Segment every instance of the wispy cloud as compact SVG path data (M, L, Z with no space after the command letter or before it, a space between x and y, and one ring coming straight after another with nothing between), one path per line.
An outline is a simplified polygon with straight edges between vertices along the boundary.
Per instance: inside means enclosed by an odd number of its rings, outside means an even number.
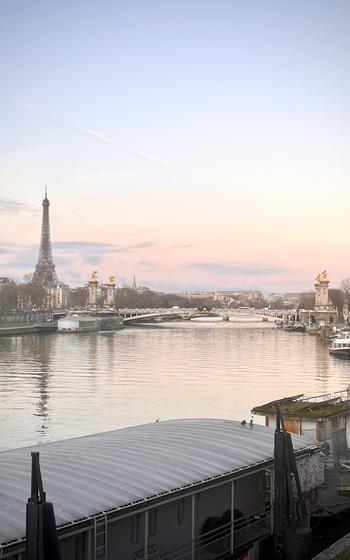
M239 263L223 264L203 262L195 262L187 264L187 268L196 270L212 272L215 274L219 274L223 275L228 274L251 275L257 276L259 275L282 274L288 271L282 268L258 264L243 264Z
M167 247L175 249L182 248L188 248L195 247L195 244L189 243L187 244L180 244L170 245Z
M81 264L88 264L86 265L96 266L100 264L102 260L102 257L98 256L91 256L83 258L82 258L81 262L83 263Z
M154 242L150 241L144 241L130 245L120 246L108 243L88 241L72 240L66 241L58 241L52 243L53 249L56 250L66 252L83 252L81 253L92 252L95 254L108 253L120 253L133 252L154 246Z
M139 261L139 264L142 266L149 267L153 267L158 266L159 263L150 261Z
M23 100L14 100L15 103L29 110L33 111L51 122L62 127L92 138L101 143L107 144L121 150L148 161L150 161L166 167L174 167L171 163L143 151L138 150L117 142L105 135L92 129L79 126L54 117L45 110Z
M122 172L108 173L97 173L85 175L81 175L74 178L73 180L78 181L92 181L98 179L107 180L125 177L138 175L138 172L134 171L120 171Z
M99 266L105 257L121 253L137 253L154 246L154 242L150 241L142 241L136 244L120 246L108 243L83 241L68 240L52 242L54 261L58 270L59 277L61 277L60 273L63 269L64 277L68 280L72 275L74 270L82 266ZM0 275L8 274L13 270L26 272L33 271L38 256L39 245L19 245L4 243L0 243Z
M13 214L23 213L32 214L30 215L38 214L39 211L35 207L23 202L17 200L11 199L0 199L0 213L15 213Z

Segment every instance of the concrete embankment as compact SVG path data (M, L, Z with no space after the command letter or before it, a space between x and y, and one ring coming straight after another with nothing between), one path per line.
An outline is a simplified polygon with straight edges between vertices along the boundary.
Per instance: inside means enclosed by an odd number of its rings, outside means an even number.
M52 323L50 324L30 324L8 325L0 325L0 336L19 336L29 334L34 334L45 332L56 332L57 328L57 323Z
M312 560L350 560L350 532L341 539L317 555Z

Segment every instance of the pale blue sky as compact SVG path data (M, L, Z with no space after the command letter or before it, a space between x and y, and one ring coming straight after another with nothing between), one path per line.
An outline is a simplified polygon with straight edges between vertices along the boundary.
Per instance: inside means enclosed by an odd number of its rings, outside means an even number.
M341 258L348 245L347 212L349 201L350 2L343 0L239 1L60 1L0 0L1 129L0 134L0 200L40 206L44 184L48 185L52 204L52 220L56 241L86 240L125 245L152 242L154 247L123 262L117 255L100 262L101 275L113 272L129 278L135 272L142 281L161 287L241 287L253 285L249 271L258 265L263 272L254 279L254 285L273 289L311 283L319 268L331 268L335 282L350 274ZM26 233L21 229L22 215L9 209L1 212L7 232L0 231L0 243L36 244L38 237L38 215L26 216ZM68 281L79 268L82 279L88 272L77 259L58 272ZM191 245L169 260L165 245ZM0 274L17 272L6 268L13 258L0 264ZM101 219L101 211L108 216L99 229L90 224ZM279 240L274 243L274 231L288 228ZM272 270L286 269L285 277L268 273ZM69 204L73 204L74 220L68 216ZM247 266L247 276L234 272ZM228 270L218 278L213 270ZM207 273L196 264L208 263ZM313 234L322 228L321 239ZM319 239L324 251L320 256Z

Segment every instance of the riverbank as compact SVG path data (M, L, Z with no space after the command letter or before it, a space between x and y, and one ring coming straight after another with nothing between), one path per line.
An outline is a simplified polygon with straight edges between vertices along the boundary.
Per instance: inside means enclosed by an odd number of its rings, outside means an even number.
M57 323L46 323L44 324L28 324L6 325L0 325L0 336L20 336L29 334L48 333L53 333L57 331Z

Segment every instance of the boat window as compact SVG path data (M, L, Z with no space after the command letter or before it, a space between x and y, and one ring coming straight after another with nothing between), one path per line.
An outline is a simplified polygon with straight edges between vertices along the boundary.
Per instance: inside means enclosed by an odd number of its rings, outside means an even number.
M156 535L157 523L157 508L155 508L149 511L149 537L151 537Z
M131 519L131 543L136 543L139 541L140 525L140 514L135 514Z
M77 560L84 560L85 556L84 552L85 546L85 533L82 533L75 536L75 550L74 559Z
M178 518L177 522L179 526L184 524L184 516L185 502L185 498L181 498L183 499L179 499L177 503L178 505Z

